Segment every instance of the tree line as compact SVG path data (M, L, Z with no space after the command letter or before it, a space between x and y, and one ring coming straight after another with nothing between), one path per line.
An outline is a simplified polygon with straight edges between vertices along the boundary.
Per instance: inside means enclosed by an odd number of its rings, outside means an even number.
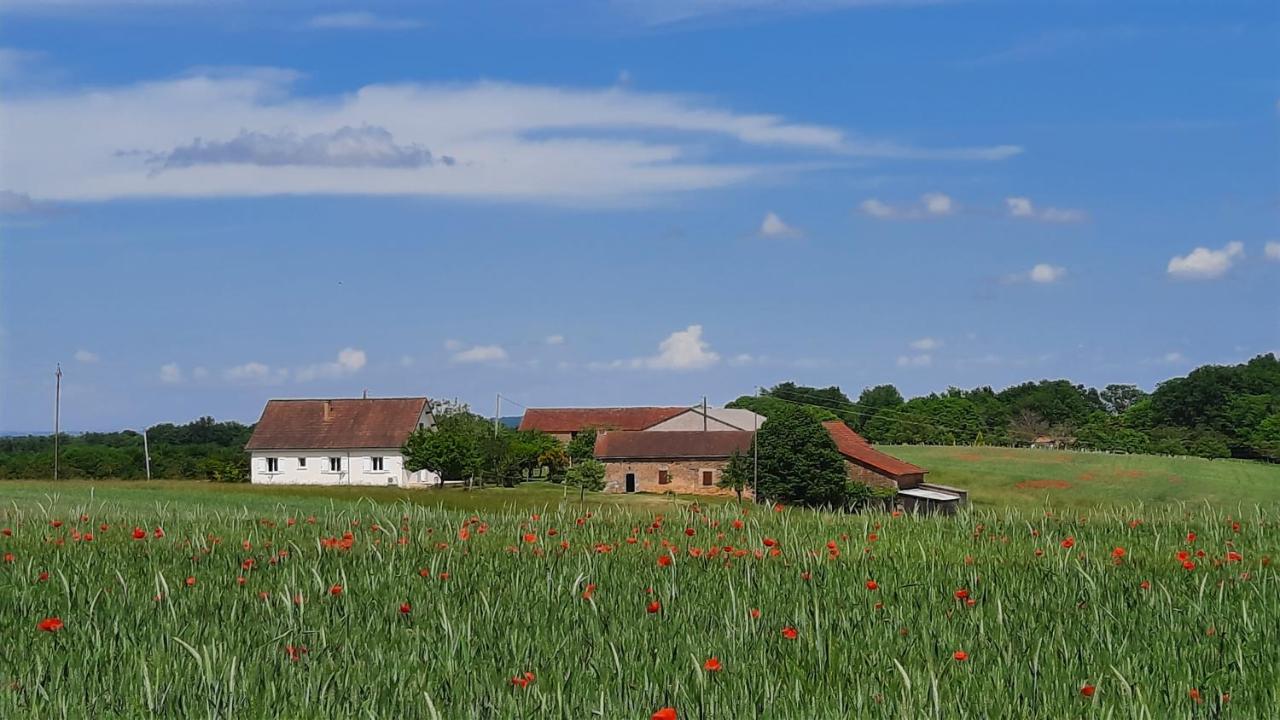
M742 396L728 406L752 409L767 417L781 406L796 405L820 420L837 419L846 422L871 442L897 444L1031 445L1040 444L1089 450L1280 461L1280 360L1270 353L1237 365L1199 367L1183 377L1163 381L1150 394L1132 384L1111 384L1099 389L1061 380L1027 382L997 391L988 386L965 390L956 388L906 400L893 384L865 388L855 401L837 387L813 388L786 381L757 396Z

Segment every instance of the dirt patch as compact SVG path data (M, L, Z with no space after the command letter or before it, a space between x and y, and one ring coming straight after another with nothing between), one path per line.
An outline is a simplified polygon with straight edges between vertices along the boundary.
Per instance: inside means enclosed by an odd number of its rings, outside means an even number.
M1078 480L1083 482L1087 482L1092 481L1096 479L1096 474L1092 472L1083 472L1078 476Z
M1070 489L1071 483L1061 480L1027 480L1016 483L1015 487L1021 489Z
M1144 471L1133 469L1121 470L1115 473L1116 477L1124 479L1139 479L1144 477L1148 474Z

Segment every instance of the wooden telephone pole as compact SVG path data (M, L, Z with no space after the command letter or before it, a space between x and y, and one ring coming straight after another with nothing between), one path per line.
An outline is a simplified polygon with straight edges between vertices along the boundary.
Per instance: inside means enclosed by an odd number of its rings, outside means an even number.
M62 374L60 363L56 366L55 381L55 422L54 445L53 470L53 479L57 482L59 475L59 447L60 425L60 385Z

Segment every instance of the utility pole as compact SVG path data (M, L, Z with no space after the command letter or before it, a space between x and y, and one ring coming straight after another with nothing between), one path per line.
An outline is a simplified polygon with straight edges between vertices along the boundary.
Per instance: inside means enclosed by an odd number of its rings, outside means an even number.
M149 482L151 479L151 469L148 440L146 428L144 426L142 433L144 444L144 453L146 472L146 477Z
M57 482L59 475L59 446L60 424L60 384L62 373L59 362L56 367L55 379L55 421L53 471L53 479Z
M498 438L499 432L499 426L501 411L501 395L499 393L495 395L495 412L493 424L494 426L494 436Z
M759 414L753 410L753 500L759 504L760 500L758 489L758 442L759 444L758 420ZM757 386L756 396L759 397L761 389Z
M702 399L702 403L703 429L705 433L708 429L707 404L707 397L704 395Z

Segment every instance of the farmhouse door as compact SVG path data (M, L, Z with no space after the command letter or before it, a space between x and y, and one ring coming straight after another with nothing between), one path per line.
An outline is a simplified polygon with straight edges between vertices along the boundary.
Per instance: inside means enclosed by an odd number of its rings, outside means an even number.
M634 473L627 473L625 477L625 492L630 493L634 493L636 490L636 477Z

